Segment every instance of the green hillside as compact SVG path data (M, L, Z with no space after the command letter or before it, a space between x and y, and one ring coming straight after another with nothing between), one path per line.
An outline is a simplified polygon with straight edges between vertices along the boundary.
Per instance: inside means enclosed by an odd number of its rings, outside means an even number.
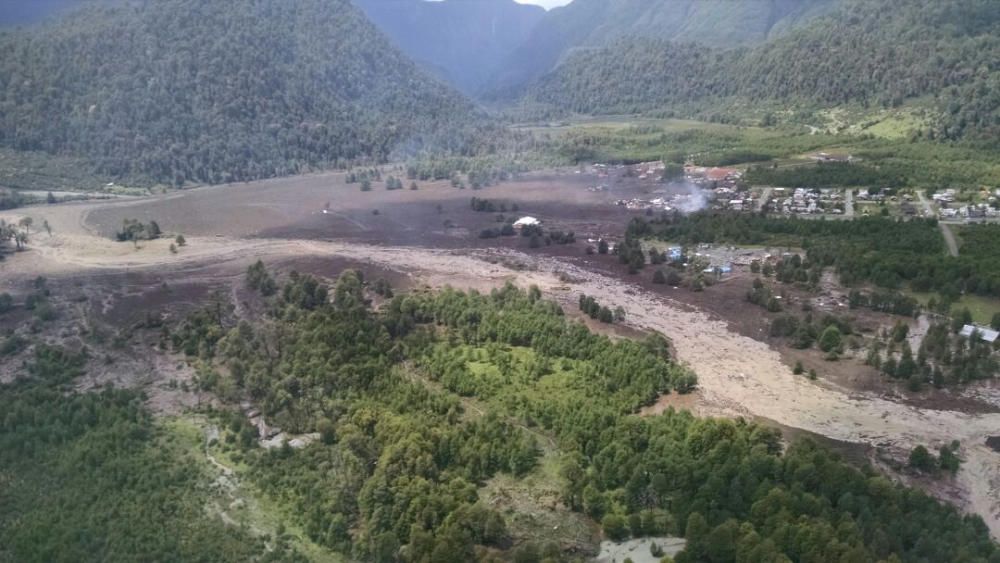
M0 146L19 150L88 157L98 174L168 183L233 181L287 174L355 159L386 159L397 147L461 146L461 129L474 118L474 109L465 99L426 75L387 41L347 0L238 0L226 3L195 0L166 0L137 3L121 8L96 8L75 12L58 23L0 34Z
M845 3L833 13L751 49L719 50L652 40L626 40L573 57L535 85L528 99L573 111L596 113L643 111L680 106L710 108L735 100L757 103L771 101L791 102L794 107L827 107L850 104L868 107L895 107L917 98L939 110L943 116L934 133L947 137L994 137L1000 129L1000 12L991 0L908 0L901 2L858 0Z
M493 96L501 96L517 90L533 79L539 77L576 50L599 47L623 38L652 39L698 43L704 45L731 47L757 43L778 34L797 23L827 11L836 0L615 0L576 0L569 5L549 11L525 42L509 57L492 82Z

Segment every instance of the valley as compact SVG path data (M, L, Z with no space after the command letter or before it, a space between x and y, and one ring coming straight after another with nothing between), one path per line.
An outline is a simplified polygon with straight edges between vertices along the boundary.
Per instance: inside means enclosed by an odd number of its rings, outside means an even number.
M667 335L679 361L693 368L699 379L693 400L681 403L704 416L745 417L861 447L868 460L905 459L912 447L961 441L964 464L952 483L914 482L982 517L994 533L1000 531L997 454L984 444L1000 422L999 408L987 382L978 399L962 399L948 391L931 391L919 400L880 384L870 388L825 377L815 382L791 373L793 350L758 336L733 315L745 306L738 289L731 304L711 300L727 284L741 284L737 277L701 293L640 283L605 256L585 254L586 236L622 240L622 226L635 214L613 203L627 195L641 194L643 189L627 178L608 191L587 191L597 178L565 168L532 174L479 191L459 190L444 182L427 182L415 190L357 192L341 172L197 189L148 198L114 202L85 202L4 212L0 217L12 223L26 213L51 225L52 234L35 236L31 248L0 263L1 290L18 296L36 275L44 275L55 288L76 287L87 314L113 326L130 326L153 313L177 320L216 291L242 299L242 274L256 259L278 268L333 278L346 268L359 268L367 278L384 277L397 287L453 287L487 292L511 281L521 287L536 285L570 315L581 292L625 313L625 327ZM162 369L175 361L148 350L94 373L93 387L108 382L148 389L152 407L162 412L180 413L198 402L183 392L162 390L169 378L183 377L186 370ZM542 218L547 227L573 230L579 238L574 244L531 248L524 237L480 239L475 234L495 221L494 214L472 211L467 203L471 193L518 205L518 212ZM157 221L168 237L134 244L111 241L115 227L127 218ZM173 254L166 249L174 233L184 234L186 245ZM136 379L129 374L141 364L160 373ZM821 360L806 360L824 370Z
M558 0L296 0L44 0L0 11L0 561L193 561L437 563L855 563L1000 562L1000 11L988 0Z

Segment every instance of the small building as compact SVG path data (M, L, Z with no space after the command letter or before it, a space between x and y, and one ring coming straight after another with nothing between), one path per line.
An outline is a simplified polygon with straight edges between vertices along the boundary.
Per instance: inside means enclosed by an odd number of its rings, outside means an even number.
M991 329L987 327L978 326L978 325L967 324L963 326L959 334L966 337L971 337L974 332L978 334L981 340L986 342L993 343L1000 337L1000 332Z
M715 167L708 169L705 173L705 177L710 181L723 181L735 175L737 171L735 169Z

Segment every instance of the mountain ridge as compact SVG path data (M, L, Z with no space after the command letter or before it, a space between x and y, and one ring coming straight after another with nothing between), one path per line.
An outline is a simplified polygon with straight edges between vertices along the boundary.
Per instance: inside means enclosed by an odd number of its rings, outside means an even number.
M130 4L126 7L96 7L77 12L52 23L0 34L0 145L10 148L89 157L99 172L118 177L145 175L156 181L180 185L190 181L215 183L288 174L358 159L383 160L399 146L461 142L462 127L476 119L477 109L461 95L422 72L396 48L346 0L302 0L291 4L273 0L242 0L225 4L192 0L158 0Z
M799 23L817 16L830 9L838 0L664 0L575 0L571 4L550 10L532 32L529 38L501 65L495 78L488 86L492 98L508 97L552 69L562 60L579 48L598 48L621 39L655 39L729 47L758 43Z
M795 106L834 107L847 104L891 108L926 96L943 117L931 133L954 139L968 133L985 138L1000 133L1000 12L989 0L907 0L900 2L850 0L842 4L837 10L775 39L753 47L727 50L646 39L622 40L571 58L532 85L524 99L560 109L586 113L640 112L688 104L710 107L720 99L739 99L746 102L783 101Z

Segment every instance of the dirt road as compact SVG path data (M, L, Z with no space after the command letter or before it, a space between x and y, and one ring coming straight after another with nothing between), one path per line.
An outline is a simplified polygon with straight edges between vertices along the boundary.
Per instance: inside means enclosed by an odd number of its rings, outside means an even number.
M758 213L763 211L766 206L771 198L773 191L773 187L766 187L762 189L761 194L757 202L756 209Z
M956 239L948 224L939 221L938 225L946 244L947 250L951 256L956 257L959 255L959 247ZM917 190L917 194L920 202L924 208L926 216L931 217L935 215L930 203L926 198L924 191Z
M966 462L956 478L961 506L982 516L996 538L1000 536L1000 455L985 447L986 437L1000 430L1000 414L969 415L958 411L918 409L877 395L861 394L794 375L775 350L762 343L729 330L724 321L616 278L602 275L557 259L507 250L445 250L380 246L310 240L215 237L189 237L189 244L178 255L166 250L167 241L152 241L139 250L91 234L85 226L57 231L52 237L38 236L31 249L0 263L0 279L106 270L182 270L196 264L231 265L235 272L254 259L286 259L290 257L347 258L391 268L435 286L447 285L487 289L512 279L521 284L536 284L549 295L573 308L580 292L594 296L600 303L625 309L629 325L661 332L672 340L679 359L697 371L702 397L720 410L769 420L843 441L876 445L902 455L917 444L935 447L956 439L961 441ZM503 265L515 261L529 266L516 271ZM70 219L71 211L60 210L62 220ZM560 274L568 274L574 281L568 284Z

